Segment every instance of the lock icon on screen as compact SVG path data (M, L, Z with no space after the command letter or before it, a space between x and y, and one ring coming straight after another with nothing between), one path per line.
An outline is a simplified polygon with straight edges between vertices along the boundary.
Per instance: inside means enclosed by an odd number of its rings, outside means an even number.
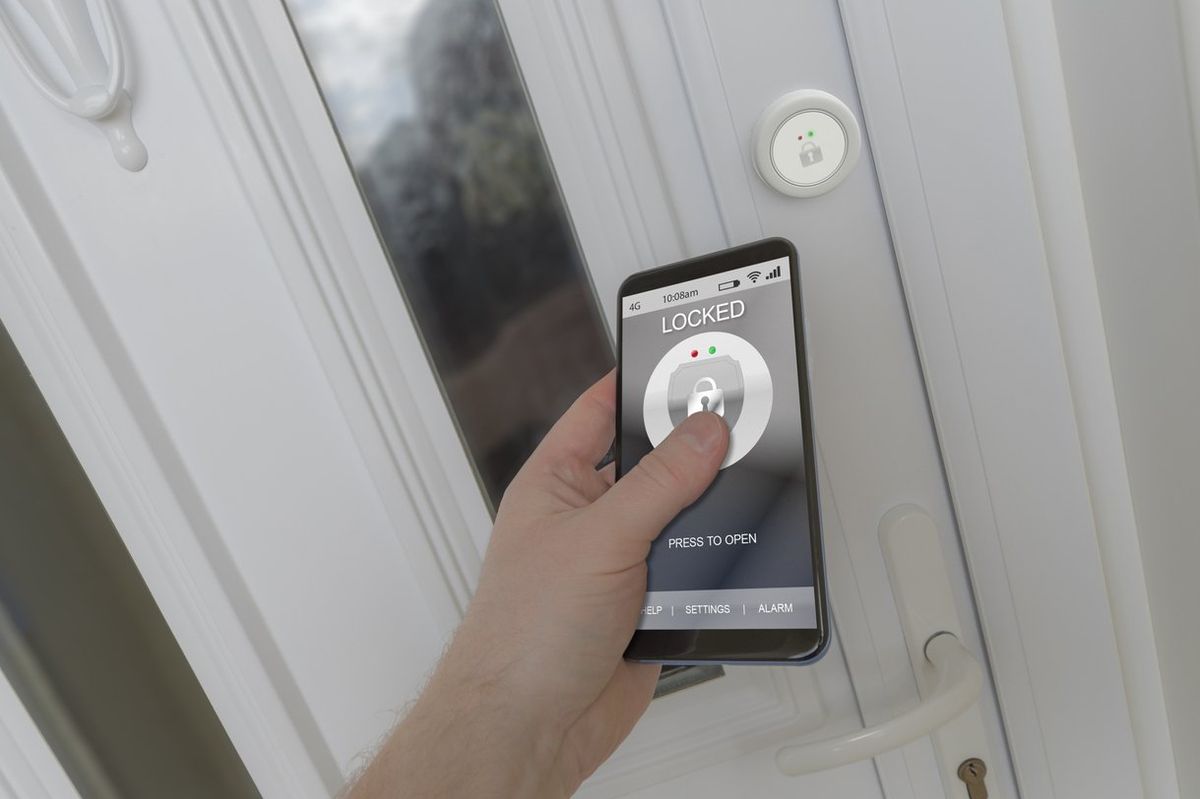
M799 157L801 166L806 167L811 166L823 160L823 153L820 147L811 141L808 141L801 144Z
M688 396L687 407L688 416L701 411L709 411L724 417L724 391L718 388L715 381L709 377L703 377L696 381L693 390ZM700 389L703 384L709 385L707 389Z

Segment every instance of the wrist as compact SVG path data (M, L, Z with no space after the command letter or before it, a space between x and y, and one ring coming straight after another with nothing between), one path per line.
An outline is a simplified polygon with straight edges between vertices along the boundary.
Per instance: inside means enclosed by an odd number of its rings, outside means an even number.
M567 798L575 786L565 783L560 761L562 736L532 712L532 703L510 688L503 671L480 667L480 658L465 657L456 640L420 696L375 759L349 790L348 799L372 799L399 796L535 797L539 799Z
M426 757L440 761L443 775L461 776L464 795L528 796L548 799L570 795L560 764L561 746L565 730L544 709L513 669L496 656L498 652L472 645L460 634L401 727L414 751L426 750Z

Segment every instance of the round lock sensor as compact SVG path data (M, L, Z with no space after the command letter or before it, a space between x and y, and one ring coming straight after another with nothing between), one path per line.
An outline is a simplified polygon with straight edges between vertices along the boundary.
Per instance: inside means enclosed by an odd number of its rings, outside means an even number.
M796 197L813 197L832 190L848 175L858 160L861 147L861 134L857 120L848 106L835 96L821 90L798 90L782 96L768 106L757 121L753 136L753 158L758 175L769 185L785 195Z

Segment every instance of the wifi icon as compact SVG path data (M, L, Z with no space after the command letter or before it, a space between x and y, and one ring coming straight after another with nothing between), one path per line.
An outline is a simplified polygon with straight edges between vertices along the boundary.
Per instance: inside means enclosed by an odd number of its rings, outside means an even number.
M761 271L751 271L748 275L749 280L755 284L762 274Z

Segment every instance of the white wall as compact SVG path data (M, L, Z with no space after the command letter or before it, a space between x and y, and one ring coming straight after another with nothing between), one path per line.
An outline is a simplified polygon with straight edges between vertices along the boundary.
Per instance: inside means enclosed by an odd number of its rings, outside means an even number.
M1195 621L1200 602L1200 538L1194 500L1200 484L1200 197L1179 10L1173 1L1053 0L1087 221L1145 571L1182 796L1200 796L1200 685L1195 675L1200 656L1200 628Z

